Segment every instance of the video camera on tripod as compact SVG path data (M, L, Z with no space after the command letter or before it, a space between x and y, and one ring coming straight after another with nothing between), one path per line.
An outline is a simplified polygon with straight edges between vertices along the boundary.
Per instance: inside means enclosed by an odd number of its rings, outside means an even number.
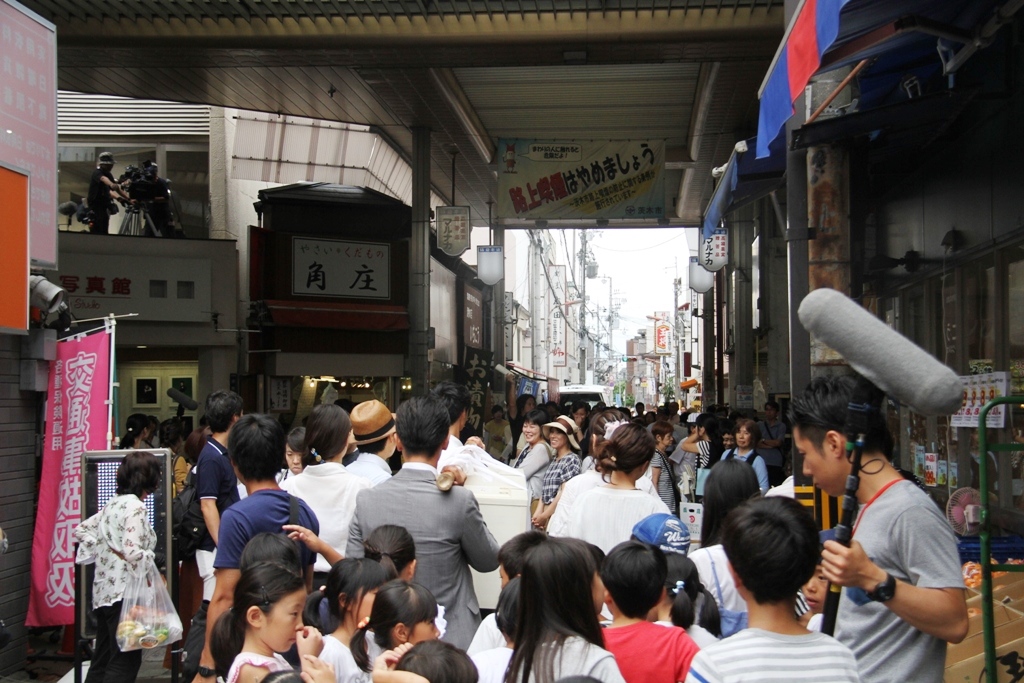
M136 235L169 236L173 233L174 226L169 203L170 195L167 181L158 177L158 165L146 159L141 168L133 165L127 166L118 181L124 191L132 201L126 205L126 214L122 222L120 234Z
M132 200L151 202L159 195L159 188L157 180L157 166L151 162L145 161L142 168L129 164L117 181Z

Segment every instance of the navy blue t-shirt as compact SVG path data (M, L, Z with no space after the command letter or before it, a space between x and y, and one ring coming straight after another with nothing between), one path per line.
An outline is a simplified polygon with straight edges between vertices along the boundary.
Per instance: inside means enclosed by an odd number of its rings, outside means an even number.
M200 499L216 499L218 510L223 518L224 512L231 506L239 502L236 476L228 456L226 448L211 438L207 442L200 454L196 467L196 493ZM199 550L213 551L217 547L208 531L204 535L198 547Z
M219 569L238 569L241 555L247 542L261 532L283 533L282 526L289 523L291 507L289 494L282 490L265 489L256 492L232 506L224 512L221 521L219 540L214 566ZM312 511L300 498L299 505L298 524L319 535L319 521ZM302 567L314 564L316 557L304 544L300 544Z

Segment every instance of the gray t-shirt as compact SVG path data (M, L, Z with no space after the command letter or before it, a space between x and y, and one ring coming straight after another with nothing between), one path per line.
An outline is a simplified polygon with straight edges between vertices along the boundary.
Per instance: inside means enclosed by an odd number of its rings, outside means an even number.
M854 537L861 544L872 561L897 579L922 588L964 588L955 536L935 503L909 480L895 483L869 506L861 509ZM835 637L852 650L857 660L861 680L865 683L888 683L893 681L942 682L945 664L946 642L922 632L902 620L883 604L869 601L863 590L847 588L842 593Z

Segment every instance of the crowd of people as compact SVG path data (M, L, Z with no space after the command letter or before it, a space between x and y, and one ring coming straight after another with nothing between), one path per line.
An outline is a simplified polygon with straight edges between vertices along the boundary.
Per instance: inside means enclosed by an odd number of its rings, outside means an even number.
M497 406L482 435L462 439L471 399L466 387L443 381L429 395L404 401L395 416L378 400L345 409L331 403L314 408L304 426L287 434L271 416L244 413L241 399L231 392L216 391L206 399L203 429L185 436L168 424L156 426L160 441L182 457L181 479L175 458L176 487L195 487L206 529L193 558L181 564L194 567L196 592L178 605L183 620L192 620L182 653L188 683L247 683L450 682L553 683L557 681L647 682L842 681L942 680L945 644L965 638L968 620L955 540L938 507L891 463L892 440L882 415L873 415L866 438L858 499L862 506L850 547L823 539L809 510L793 499L792 481L786 479L787 428L772 403L759 424L745 415L683 414L667 404L650 420L647 412L581 403L562 416L556 407L522 395L510 404L509 420ZM103 512L78 527L81 559L98 563L92 594L99 628L95 656L86 683L131 683L139 669L139 652L120 652L113 637L126 577L156 544L140 502L160 484L154 456L138 449L126 456L118 473L118 493ZM843 428L853 384L846 377L815 380L792 404L789 417L804 473L829 495L842 496L850 469ZM532 507L523 531L499 546L460 467L458 453L475 447L492 462L521 471ZM499 572L502 588L495 613L482 616L470 571ZM826 582L843 587L835 637L820 632ZM682 504L702 504L699 543L678 515ZM123 447L142 449L151 426L130 419Z

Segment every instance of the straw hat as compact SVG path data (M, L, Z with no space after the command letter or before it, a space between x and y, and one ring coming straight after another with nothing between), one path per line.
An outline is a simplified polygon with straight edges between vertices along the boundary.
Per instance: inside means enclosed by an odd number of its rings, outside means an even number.
M568 429L570 434L575 435L577 442L582 442L583 438L583 432L576 424L575 420L571 417L566 415L559 415L555 420L564 424Z
M396 429L394 417L388 408L381 402L376 399L360 403L353 408L350 414L353 441L354 445L361 445L377 441L393 433Z
M571 447L578 452L580 449L579 445L570 430L564 422L556 420L555 422L548 423L542 426L542 431L544 438L550 440L550 433L551 429L556 429L565 434Z

